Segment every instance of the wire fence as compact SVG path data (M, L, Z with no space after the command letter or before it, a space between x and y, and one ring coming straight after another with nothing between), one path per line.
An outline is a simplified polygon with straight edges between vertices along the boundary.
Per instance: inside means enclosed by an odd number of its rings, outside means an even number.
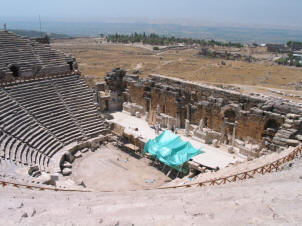
M187 187L187 188L195 186L200 187L207 186L211 186L218 185L240 181L252 178L254 178L255 175L259 174L263 175L274 171L278 171L282 165L293 160L299 156L302 152L302 146L300 146L296 148L291 152L285 156L279 159L267 164L257 168L250 170L231 175L225 177L215 178L215 179L198 182L193 183L174 186L170 186L159 188L160 189L165 189L176 188Z

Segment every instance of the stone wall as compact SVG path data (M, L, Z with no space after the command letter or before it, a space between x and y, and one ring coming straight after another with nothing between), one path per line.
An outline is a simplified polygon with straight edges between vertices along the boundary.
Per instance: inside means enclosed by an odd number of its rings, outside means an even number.
M141 84L134 82L132 82L128 84L129 95L129 99L130 101L139 105L143 106L146 111L149 106L147 106L146 99L144 97L144 89L145 87Z
M144 109L141 105L137 105L136 103L124 102L123 105L123 111L129 113L130 115L140 117L140 116L145 114L146 113Z
M168 126L167 119L172 123L169 125L184 128L186 118L193 125L198 125L202 122L202 127L207 128L220 133L222 138L221 142L234 134L236 139L246 142L262 145L262 147L275 151L281 150L290 146L297 146L301 140L302 128L302 105L294 102L254 94L248 95L241 94L236 91L232 91L210 86L168 77L160 75L151 75L147 78L141 78L129 76L125 74L121 75L115 75L113 71L111 74L107 74L108 86L112 87L112 79L118 85L113 87L113 90L122 93L126 102L130 102L140 106L147 112L156 112L156 121L163 125ZM152 113L148 115L152 118Z

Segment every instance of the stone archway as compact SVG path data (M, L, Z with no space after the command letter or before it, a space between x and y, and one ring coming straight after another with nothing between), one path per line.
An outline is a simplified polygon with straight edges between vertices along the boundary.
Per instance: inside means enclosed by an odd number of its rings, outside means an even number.
M5 79L5 72L0 70L0 81Z
M235 134L237 125L237 119L238 111L235 110L233 106L228 105L223 108L221 112L222 123L221 132L221 142L228 144L228 145L233 144L235 138Z
M15 65L11 65L10 67L9 65L9 68L12 73L13 77L19 77L20 76L19 67Z
M238 106L235 106L231 104L229 105L227 105L221 108L221 112L220 114L222 119L228 118L228 121L231 122L235 122L238 116L239 112Z
M269 119L269 121L268 119L264 125L262 136L263 137L268 137L273 138L280 127L281 126L279 122L278 122L274 119Z
M236 112L232 109L229 109L225 110L223 115L225 120L226 118L228 122L230 122L234 123L236 120L236 116L237 118Z
M67 63L69 66L69 70L72 71L74 70L74 65L73 61L68 62Z

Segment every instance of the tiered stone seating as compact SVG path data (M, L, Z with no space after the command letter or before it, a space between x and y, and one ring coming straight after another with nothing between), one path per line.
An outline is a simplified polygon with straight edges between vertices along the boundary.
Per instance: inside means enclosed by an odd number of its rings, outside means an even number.
M96 108L91 91L90 91L85 82L79 75L70 76L61 78L53 79L54 84L56 88L63 98L63 100L67 107L70 111L79 124L79 125L87 136L90 137L96 136L100 134L104 131L104 122L101 120Z
M47 129L38 124L34 118L21 106L2 89L0 89L0 100L2 108L0 110L0 123L1 129L0 131L2 135L0 152L2 157L20 163L28 165L39 164L41 167L46 168L50 157L52 156L63 146L56 137L49 133ZM32 152L32 150L36 152L35 159L30 158L24 153ZM38 153L44 154L42 156Z
M54 77L17 83L13 85L8 85L0 88L0 166L4 162L9 161L13 164L27 166L38 165L42 171L50 171L49 166L51 158L66 146L74 142L95 137L101 134L105 131L105 126L103 121L100 117L95 105L92 94L85 82L79 75L68 75L70 76Z
M89 138L95 138L103 132L105 127L93 102L92 94L83 80L77 75L67 75L76 71L76 61L71 55L67 55L46 45L21 37L13 33L0 30L0 146L0 176L10 175L12 177L22 171L22 175L28 176L28 169L34 169L36 173L41 171L53 173L60 171L60 159L65 157L65 152L79 141L89 142Z
M11 73L9 65L16 65L18 68L21 75L53 74L58 73L70 72L71 70L69 63L73 61L72 58L59 51L50 48L50 46L41 44L37 42L19 36L15 34L10 32L0 31L0 70L6 74Z
M71 59L61 52L57 50L51 49L50 46L44 45L37 42L32 42L32 45L35 50L35 53L40 56L39 57L43 65L43 67L41 71L43 73L47 73L52 72L56 73L64 71L68 71L70 70L70 66L68 63Z
M28 39L22 38L16 35L16 34L0 31L0 52L3 53L3 57L1 54L0 64L0 68L6 68L6 71L7 70L6 66L13 63L18 63L18 66L22 67L25 70L31 70L33 65L37 67L42 67L42 65L38 58L34 55L32 50L31 43Z
M74 141L83 139L83 134L82 136L80 129L76 125L74 121L61 100L59 95L55 91L50 81L51 80L43 80L41 81L36 81L28 83L19 84L19 85L6 88L10 95L14 98L35 117L36 120L38 121L61 141L66 145Z

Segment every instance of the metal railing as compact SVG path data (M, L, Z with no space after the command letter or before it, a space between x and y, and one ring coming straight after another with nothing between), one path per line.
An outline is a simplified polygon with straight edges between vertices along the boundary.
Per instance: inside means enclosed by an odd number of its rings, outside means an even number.
M285 156L279 159L261 166L254 169L227 176L214 179L197 182L189 184L178 185L174 186L170 186L159 188L160 189L180 188L185 187L187 188L197 186L197 187L210 186L218 185L240 181L252 178L254 178L254 175L259 174L263 175L269 173L273 171L277 171L282 165L293 160L300 155L301 155L302 151L302 146L300 146L296 148L291 152Z

